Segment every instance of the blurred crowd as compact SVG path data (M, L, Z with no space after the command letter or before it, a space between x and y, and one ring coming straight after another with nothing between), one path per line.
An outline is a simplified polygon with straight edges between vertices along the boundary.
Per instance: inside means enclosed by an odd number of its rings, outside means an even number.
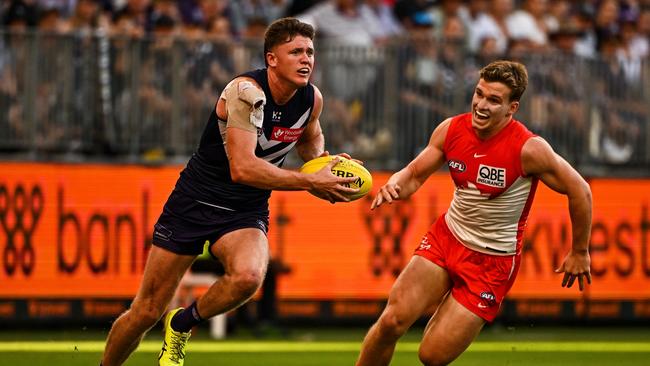
M42 141L69 139L69 121L84 122L75 138L94 142L92 148L114 153L133 135L142 136L136 149L166 155L180 132L191 150L210 109L224 85L238 72L264 65L259 43L244 47L247 42L260 40L268 24L282 16L294 16L315 26L318 35L316 80L324 93L327 105L322 120L333 148L352 151L366 158L384 159L389 155L407 161L425 145L435 124L451 114L465 111L476 81L476 71L487 62L504 57L526 61L532 85L520 116L574 161L584 157L586 151L590 158L616 164L630 162L636 155L648 156L648 61L650 33L650 0L229 0L3 0L0 4L1 31L7 31L0 41L0 141L15 141L25 131L24 120L51 121L48 128L37 129ZM32 29L47 35L67 35L81 41L71 44L39 41L41 55L37 72L39 85L29 90L19 79L31 80L26 60L32 55L20 34ZM89 48L83 35L102 36ZM75 79L72 87L62 83L64 77ZM71 76L60 70L72 66ZM21 100L21 85L25 95L35 95ZM181 121L182 127L172 125L172 120ZM87 130L94 136L80 136ZM3 137L3 131L14 131Z
M0 6L1 25L8 29L36 28L52 32L80 32L92 30L102 30L112 34L124 34L136 37L162 33L190 37L210 36L235 40L247 37L259 37L270 22L282 16L295 16L315 25L321 37L352 45L366 45L379 44L396 35L411 34L429 34L441 38L453 38L474 54L506 54L510 52L540 52L556 49L586 57L592 57L613 48L630 58L647 56L650 30L650 0L372 0L4 0ZM458 28L454 34L444 34L447 28Z

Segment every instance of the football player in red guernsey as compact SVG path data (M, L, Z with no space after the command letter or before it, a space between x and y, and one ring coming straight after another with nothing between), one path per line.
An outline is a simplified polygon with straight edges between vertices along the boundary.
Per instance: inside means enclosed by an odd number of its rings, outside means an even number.
M422 239L411 260L394 284L385 310L364 339L357 365L381 366L389 364L398 338L428 309L438 307L425 329L418 357L424 365L446 365L458 357L471 343L486 322L493 321L518 272L521 256L522 236L537 184L540 180L552 189L567 196L572 226L572 248L556 272L564 272L562 286L571 287L577 279L581 291L591 280L589 251L592 199L589 185L544 139L531 133L522 123L513 118L528 81L526 67L520 63L508 61L496 61L483 68L472 98L471 112L446 119L433 132L427 147L402 170L394 174L380 190L372 202L371 209L396 200L406 199L416 192L429 176L446 163L456 187L453 199L447 211L436 220Z

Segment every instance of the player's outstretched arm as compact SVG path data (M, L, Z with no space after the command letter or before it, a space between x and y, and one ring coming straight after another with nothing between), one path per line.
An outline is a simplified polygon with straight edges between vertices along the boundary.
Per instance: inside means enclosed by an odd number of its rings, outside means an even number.
M528 174L536 176L549 187L555 191L568 196L569 209L572 226L572 248L561 265L555 272L564 274L562 286L571 287L577 278L580 290L585 288L584 280L591 284L589 245L591 227L592 205L592 197L590 188L588 184L573 167L560 156L556 154L548 143L540 137L528 139L522 150L522 163L524 171Z
M440 124L434 131L431 136L428 144L420 154L404 168L391 176L386 184L381 187L378 192L371 205L371 210L381 205L385 202L391 203L395 200L406 199L416 192L429 176L440 168L444 162L443 145L451 119L447 119Z

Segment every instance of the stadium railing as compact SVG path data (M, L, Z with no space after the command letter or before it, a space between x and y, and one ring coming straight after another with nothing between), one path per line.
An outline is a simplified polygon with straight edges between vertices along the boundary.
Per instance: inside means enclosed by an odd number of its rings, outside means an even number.
M250 68L264 67L261 41L230 42L174 38L136 39L98 34L87 35L75 34L57 35L34 32L10 33L0 31L0 155L4 160L89 161L151 163L176 163L185 161L195 148L207 118L222 89L233 76ZM447 116L468 111L479 68L491 60L468 54L456 44L446 44L430 39L397 40L380 47L367 48L344 46L318 41L314 83L324 92L325 108L321 119L329 151L346 151L364 160L371 169L393 170L402 167L425 146L434 127ZM647 59L625 64L614 58L587 59L551 52L513 56L528 65L530 83L516 117L550 142L554 148L584 173L591 176L648 176L650 161L650 64ZM288 161L289 166L300 164L293 158Z

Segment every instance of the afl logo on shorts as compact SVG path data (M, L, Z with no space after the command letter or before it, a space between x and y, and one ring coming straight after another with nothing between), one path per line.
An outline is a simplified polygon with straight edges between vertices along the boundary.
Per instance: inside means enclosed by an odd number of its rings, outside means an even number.
M462 161L450 160L449 159L448 164L449 169L458 172L464 172L466 169L466 165Z
M496 304L496 298L494 294L493 293L484 291L480 293L480 297L482 302L479 305L480 308L483 308L493 306ZM480 305L482 304L483 306Z
M502 168L493 167L481 164L479 166L476 182L485 185L500 188L505 188L506 182L506 169Z

